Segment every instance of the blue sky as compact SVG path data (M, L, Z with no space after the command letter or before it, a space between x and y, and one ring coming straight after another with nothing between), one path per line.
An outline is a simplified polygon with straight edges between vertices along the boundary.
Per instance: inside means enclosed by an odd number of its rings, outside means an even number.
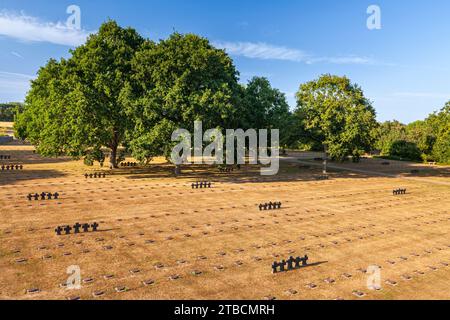
M450 1L446 0L368 0L262 0L220 1L208 0L86 1L81 0L0 0L0 101L22 101L37 70L50 58L67 57L69 49L83 41L88 33L96 31L100 24L109 18L117 20L121 25L134 27L143 35L154 40L165 38L175 30L184 33L193 32L209 38L214 44L227 50L233 58L244 83L253 76L264 76L270 79L273 86L286 93L290 106L295 107L294 95L300 84L316 78L324 73L346 75L361 86L376 108L379 120L397 119L406 123L425 118L429 113L439 110L450 98ZM72 4L81 7L81 31L66 28L67 7ZM368 16L367 9L371 4L380 6L382 28L378 30L368 30L366 23Z

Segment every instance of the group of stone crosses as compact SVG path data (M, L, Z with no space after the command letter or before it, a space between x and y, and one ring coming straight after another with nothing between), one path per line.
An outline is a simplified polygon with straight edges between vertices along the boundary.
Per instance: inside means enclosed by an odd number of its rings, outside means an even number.
M309 258L306 254L303 258L299 257L295 258L291 256L287 261L285 260L280 261L282 262L274 262L272 266L272 273L274 274L279 272L283 272L290 271L304 267L308 265L307 263L309 259Z
M1 171L10 171L19 170L23 170L23 165L14 165L12 164L8 165L8 164L6 165L2 164L1 167Z
M84 175L86 179L91 178L106 178L106 173L100 173L96 174L98 173L91 174L93 173L89 174L87 173Z
M192 186L191 184L192 189L197 189L210 188L212 187L212 183L210 182L194 182L196 183L192 183Z
M28 193L27 198L30 202L33 198L35 201L42 200L50 200L55 199L53 200L58 200L60 195L59 194L58 192L54 193L55 194L43 192L41 194L35 193L37 194L29 194Z
M407 189L396 189L398 190L393 190L393 195L405 195L407 193Z
M99 225L96 221L92 224L87 223L83 224L81 224L77 222L73 227L66 225L68 226L58 226L55 230L56 234L61 237L63 230L66 236L67 235L71 234L71 231L74 230L74 234L79 234L81 229L86 233L89 232L90 228L92 228L92 231L95 232L99 229Z
M234 171L234 168L232 167L220 167L219 170L221 173L229 173Z
M270 203L260 204L259 207L260 211L273 210L281 209L282 203L280 202L268 202Z
M137 165L137 163L135 162L124 162L120 164L122 167L136 167Z
M0 155L0 160L10 160L11 158L11 156L9 155Z

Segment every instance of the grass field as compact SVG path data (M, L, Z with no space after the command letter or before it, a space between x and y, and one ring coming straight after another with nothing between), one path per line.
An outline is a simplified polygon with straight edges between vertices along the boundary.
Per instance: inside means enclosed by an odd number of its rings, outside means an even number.
M250 167L228 174L202 167L186 168L180 178L172 177L170 168L161 161L154 163L150 168L121 169L104 179L84 179L83 173L101 171L100 167L86 168L79 162L66 159L43 159L34 154L31 146L0 146L0 155L9 154L13 159L5 162L24 164L24 171L0 172L0 298L9 299L205 299L450 299L450 196L450 168L393 162L388 166L380 164L380 160L365 159L359 164L330 164L330 181L318 181L314 178L321 173L320 163L308 161L293 153L283 161L280 173L277 177L260 177L258 167ZM271 264L291 256L300 256L309 255L310 267L284 273L272 274ZM72 225L76 223L100 223L99 231L66 236L56 236L54 229L60 225ZM83 281L81 290L68 290L60 285L68 279L67 268L73 265L80 266ZM377 292L367 289L367 267L381 266L382 289ZM25 195L42 191L62 194L59 200L29 202ZM284 208L274 211L259 211L258 203L282 200ZM198 180L213 181L213 189L192 190L190 184ZM392 196L392 189L407 188L408 192L405 196ZM26 293L33 288L40 289L35 293Z

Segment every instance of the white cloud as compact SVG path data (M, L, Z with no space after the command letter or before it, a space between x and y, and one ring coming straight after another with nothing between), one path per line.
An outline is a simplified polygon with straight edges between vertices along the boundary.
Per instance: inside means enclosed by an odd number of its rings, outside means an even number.
M294 49L290 49L285 47L279 47L263 43L237 42L222 42L218 41L213 43L217 47L225 49L229 53L233 55L242 56L250 58L260 59L265 60L282 60L300 62L307 62L307 54L302 51Z
M24 58L22 55L14 51L12 51L11 54L16 57L22 59Z
M257 43L245 42L227 42L217 41L213 43L216 47L224 49L231 55L247 57L248 58L266 60L278 60L296 62L300 62L308 64L322 63L339 64L377 64L373 59L365 57L354 56L322 57L311 55L302 50L294 49L281 46L276 46L261 42Z
M34 17L28 16L23 13L19 15L1 11L0 14L0 36L4 36L27 42L46 42L60 45L71 46L77 46L83 44L86 40L90 32L83 30L78 30L71 28L60 22L54 23L41 21Z

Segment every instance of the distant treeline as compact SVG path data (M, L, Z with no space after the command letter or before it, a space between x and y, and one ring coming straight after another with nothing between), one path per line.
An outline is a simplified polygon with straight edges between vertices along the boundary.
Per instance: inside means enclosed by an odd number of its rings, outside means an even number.
M442 110L431 115L426 119L422 121L418 121L405 125L397 121L389 121L381 124L379 128L376 148L381 151L381 155L389 158L401 160L424 161L429 161L450 164L450 101Z
M375 109L361 87L344 76L326 74L299 85L296 95L297 106L291 111L284 93L273 87L268 79L257 76L242 84L233 60L224 50L217 48L206 38L193 34L174 33L167 38L157 42L144 38L133 28L123 28L110 19L82 45L71 51L70 57L50 60L39 71L39 75L33 82L25 100L26 107L15 119L15 133L17 137L28 141L36 147L39 154L46 156L70 156L84 159L87 165L105 162L105 147L109 149L110 168L116 168L127 153L142 163L149 163L152 158L163 155L169 160L177 142L172 140L172 135L179 127L193 133L195 121L202 120L203 128L224 130L233 128L252 129L279 129L279 145L284 148L318 151L327 151L330 159L338 161L359 161L362 156L377 149L382 156L405 160L420 160L450 163L450 102L438 112L421 121L406 126L397 122L377 123ZM8 120L13 118L13 111Z
M22 112L24 107L22 103L14 102L10 102L12 103L0 103L0 121L5 122L13 122L14 118L17 113L18 112Z

